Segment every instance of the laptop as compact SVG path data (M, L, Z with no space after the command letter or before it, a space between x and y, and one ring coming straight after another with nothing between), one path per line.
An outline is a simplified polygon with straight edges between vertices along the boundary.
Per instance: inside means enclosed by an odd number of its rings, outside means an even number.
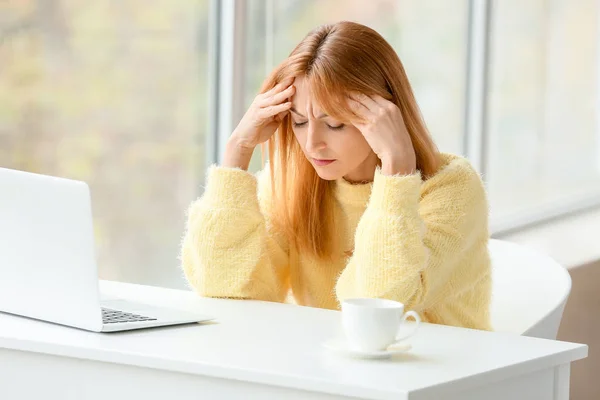
M97 332L110 332L200 322L213 319L205 315L135 303L120 299L101 301L96 261L91 200L89 188L85 182L9 169L0 168L0 312L8 313Z

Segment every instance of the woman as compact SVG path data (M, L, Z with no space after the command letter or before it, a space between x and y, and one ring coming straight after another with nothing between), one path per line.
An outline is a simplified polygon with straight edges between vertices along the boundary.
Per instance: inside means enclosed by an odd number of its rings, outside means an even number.
M486 197L480 177L463 157L439 153L429 136L402 65L392 47L376 31L356 23L342 22L320 27L309 33L282 64L275 69L229 139L222 165L209 168L205 194L191 205L182 250L183 271L192 287L202 296L265 300L283 302L289 294L301 305L338 309L342 299L354 297L377 297L395 300L420 313L427 322L490 330L488 312L491 288ZM270 164L257 178L246 171L255 147L268 141Z

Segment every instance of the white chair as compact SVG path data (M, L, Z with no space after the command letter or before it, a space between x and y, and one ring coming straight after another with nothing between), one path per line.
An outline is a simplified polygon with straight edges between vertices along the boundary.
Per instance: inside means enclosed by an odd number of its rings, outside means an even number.
M567 270L549 257L522 246L513 243L492 239L489 244L489 249L492 262L492 275L493 283L491 313L492 326L495 331L515 333L521 335L550 339L556 339L564 308L571 290L571 279Z

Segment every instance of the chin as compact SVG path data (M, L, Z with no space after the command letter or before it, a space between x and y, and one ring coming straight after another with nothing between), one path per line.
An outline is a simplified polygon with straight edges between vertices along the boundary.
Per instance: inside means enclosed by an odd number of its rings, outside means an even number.
M339 179L343 177L344 174L334 170L328 171L326 167L325 168L315 167L313 166L319 177L324 180L330 181L334 181Z

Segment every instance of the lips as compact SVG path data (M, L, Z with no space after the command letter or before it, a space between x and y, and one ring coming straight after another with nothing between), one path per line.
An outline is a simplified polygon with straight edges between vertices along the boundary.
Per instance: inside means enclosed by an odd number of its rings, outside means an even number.
M313 163L318 166L327 166L337 160L333 159L319 159L313 158Z

